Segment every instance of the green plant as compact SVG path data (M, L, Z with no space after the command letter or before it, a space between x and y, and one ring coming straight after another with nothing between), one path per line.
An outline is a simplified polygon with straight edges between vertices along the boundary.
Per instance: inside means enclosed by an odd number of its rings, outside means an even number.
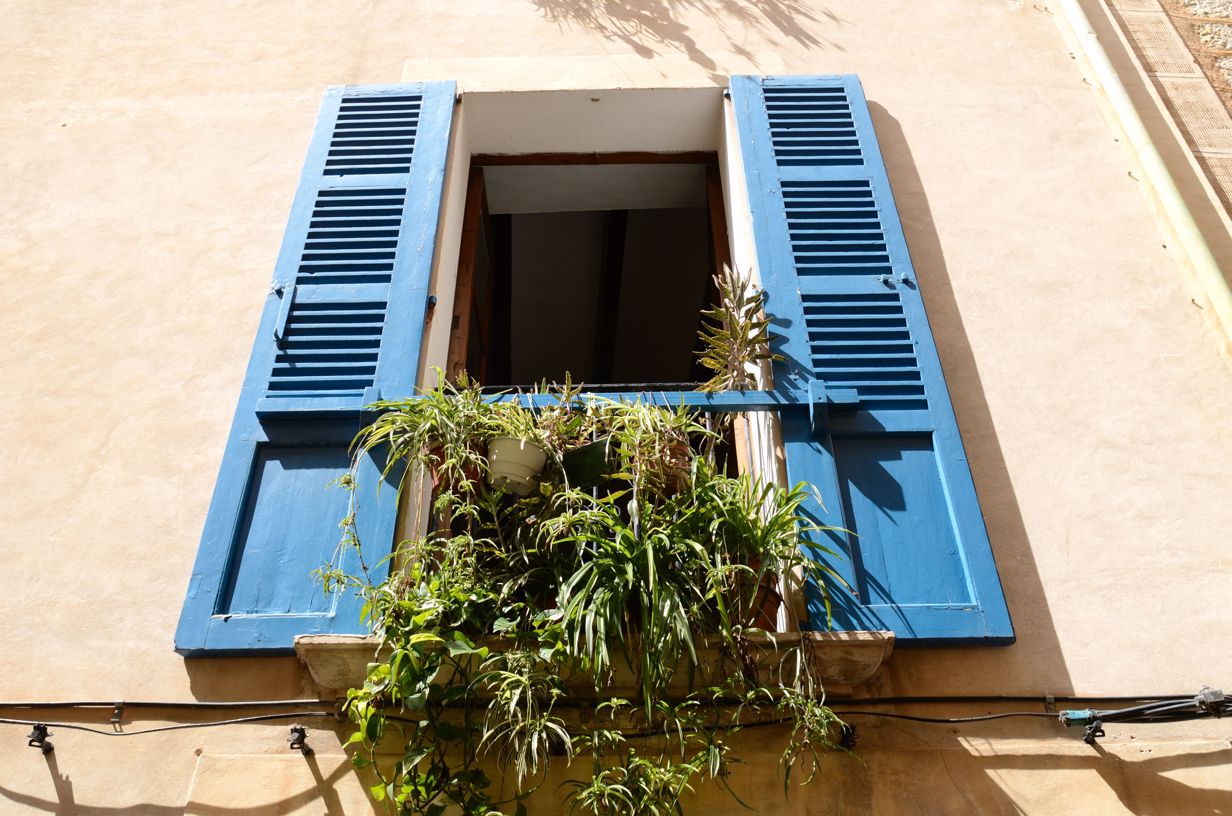
M506 437L525 440L546 446L547 442L545 430L540 426L534 412L514 401L489 403L486 414L482 418L484 435L489 438Z
M327 585L356 587L365 597L365 617L383 647L362 688L350 690L346 710L355 724L355 760L376 776L373 794L401 813L441 814L451 807L469 815L514 811L542 782L551 762L589 755L587 773L562 787L571 813L680 813L682 797L705 780L724 785L732 757L731 738L745 723L784 717L792 734L783 756L787 769L803 761L811 779L817 751L829 745L837 720L822 701L810 658L796 647L775 647L759 626L757 599L766 581L803 572L825 590L835 577L801 552L802 539L811 529L801 509L808 492L725 475L717 464L718 440L692 413L635 403L597 402L583 405L573 390L556 395L555 405L534 413L510 400L485 396L465 381L441 385L416 399L382 405L384 413L356 438L358 451L387 450L388 466L437 473L437 505L449 519L399 546L399 567L382 582L326 571ZM614 469L602 491L571 488L556 469L525 497L492 488L483 477L485 440L515 429L546 446L557 463L564 449L599 433L608 438ZM508 801L495 800L485 761L513 778L516 791ZM344 523L346 545L359 548L351 515Z
M706 319L699 334L703 347L699 355L701 366L716 373L698 389L713 392L728 390L744 391L757 387L760 368L763 363L783 359L770 351L769 338L770 322L763 313L765 292L753 285L725 263L720 274L715 274L714 280L719 296L719 302L701 313Z
M605 428L619 468L616 477L627 482L635 500L642 496L677 492L688 482L690 469L698 459L693 450L694 445L700 446L705 457L712 454L718 439L692 412L667 410L641 402L601 402L596 405L600 424Z
M542 382L534 392L550 397L550 404L536 412L535 421L541 439L550 452L562 452L589 443L600 430L600 426L595 403L583 398L580 387L573 384L570 378L566 377L565 383L555 387Z
M404 477L419 471L428 473L436 485L436 510L446 514L469 506L479 487L480 475L486 466L485 447L487 440L496 434L496 416L485 401L479 386L463 374L456 384L445 383L442 370L437 369L438 385L411 399L377 402L369 407L378 414L355 441L356 454L378 454L385 462L383 476L388 477L397 470Z

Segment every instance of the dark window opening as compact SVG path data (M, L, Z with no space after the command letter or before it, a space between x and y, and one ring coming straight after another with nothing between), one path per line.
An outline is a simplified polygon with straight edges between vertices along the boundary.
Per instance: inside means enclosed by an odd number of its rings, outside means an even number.
M706 377L696 364L701 311L714 299L712 275L729 258L717 163L708 154L621 156L477 157L471 171L464 222L448 366L451 377L463 369L485 386L525 388L541 382L563 382L566 376L592 390L690 390Z

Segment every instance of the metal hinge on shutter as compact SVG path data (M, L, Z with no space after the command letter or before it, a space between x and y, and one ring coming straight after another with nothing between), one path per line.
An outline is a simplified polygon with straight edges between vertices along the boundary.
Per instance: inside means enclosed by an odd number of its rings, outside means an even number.
M280 296L281 300L273 334L276 345L280 349L284 348L287 324L298 287L294 285L281 285L276 287L274 291Z

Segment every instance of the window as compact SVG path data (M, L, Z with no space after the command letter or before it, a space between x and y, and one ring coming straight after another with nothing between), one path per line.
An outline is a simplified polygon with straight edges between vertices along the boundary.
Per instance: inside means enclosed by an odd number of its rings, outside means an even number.
M862 90L854 77L734 77L727 112L727 164L744 168L725 180L731 201L747 196L748 223L733 216L733 243L752 243L783 363L775 368L773 391L695 399L777 410L788 480L810 482L826 501L811 507L819 522L851 530L827 542L846 556L836 565L854 591L835 600L834 625L843 629L892 629L901 643L1012 642L1013 633L963 449ZM426 353L423 335L448 336L448 321L431 321L429 294L445 176L457 107L452 82L378 87L335 88L327 92L293 209L222 465L176 638L177 649L186 654L286 652L297 634L360 631L354 599L322 596L308 576L335 548L342 491L327 492L324 484L347 469L347 443L362 421L364 404L411 393ZM361 535L367 547L393 546L394 490L377 491L379 466L365 461L360 474ZM477 353L493 356L492 322L476 322ZM511 115L527 116L526 99L505 99ZM824 613L815 597L810 604L812 626L824 626Z
M708 153L632 154L609 155L543 154L472 157L446 369L452 374L463 368L487 386L528 386L542 381L561 382L568 373L574 381L609 390L635 390L644 383L675 391L707 378L695 361L701 310L714 299L712 276L727 259L727 239L717 159Z

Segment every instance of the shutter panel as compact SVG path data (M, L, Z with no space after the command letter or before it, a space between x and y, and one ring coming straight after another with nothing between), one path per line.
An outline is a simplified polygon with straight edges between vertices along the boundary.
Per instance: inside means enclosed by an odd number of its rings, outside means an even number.
M176 649L185 654L289 652L296 634L361 632L358 598L324 594L309 573L332 558L341 537L339 523L348 512L349 493L329 483L346 474L350 465L349 442L360 427L363 406L376 399L411 394L415 385L455 97L454 83L329 88L325 95L266 301L176 636ZM370 563L377 563L392 547L396 514L396 489L379 490L381 466L369 458L359 463L358 532ZM359 569L352 552L341 565L352 573Z
M889 629L905 644L934 641L1013 642L1013 632L959 433L862 89L854 76L733 78L732 89L753 215L758 262L782 362L775 365L775 388L783 393L814 394L815 411L786 411L781 418L789 480L814 484L821 499L810 508L819 523L851 531L818 534L821 542L843 556L832 564L853 588L833 593L833 626L840 629ZM809 600L811 627L826 628L825 608L814 591Z

